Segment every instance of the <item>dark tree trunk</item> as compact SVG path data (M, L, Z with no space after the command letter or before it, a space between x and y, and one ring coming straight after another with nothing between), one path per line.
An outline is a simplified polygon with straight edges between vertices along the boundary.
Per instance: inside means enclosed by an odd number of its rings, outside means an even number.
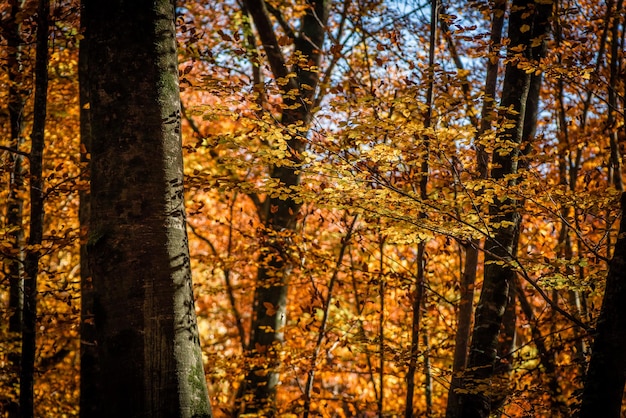
M453 358L453 368L446 409L446 418L456 418L459 414L459 404L457 390L462 384L462 374L466 367L471 331L474 297L474 289L478 267L480 240L474 238L465 249L465 261L460 286L460 299L457 320L457 332L455 336L455 348ZM491 42L490 53L487 59L485 87L485 91L481 113L481 119L475 139L477 151L477 169L479 178L486 180L489 174L488 169L489 156L481 144L481 137L492 128L492 121L491 114L495 106L495 102L499 62L498 58L501 45L502 32L507 4L507 0L498 0L494 2L492 15Z
M10 170L9 193L7 204L6 226L17 228L11 235L13 239L13 247L15 251L15 258L7 262L7 266L10 288L9 307L10 311L9 330L13 332L20 332L22 323L23 295L23 247L24 233L22 225L24 204L19 192L24 185L24 179L23 156L18 153L8 152ZM7 42L7 64L9 84L8 109L9 113L10 147L19 152L23 141L22 133L23 127L23 118L26 96L24 89L22 53L22 42L20 32L20 25L15 18L22 9L23 1L11 1L10 16L5 26Z
M8 151L8 169L10 170L9 193L7 200L6 226L14 231L10 233L13 253L13 258L6 261L6 276L9 282L9 333L14 346L18 348L21 337L23 313L24 277L24 240L23 217L24 203L20 193L24 185L24 179L23 156L17 152ZM7 65L9 85L8 94L9 127L10 131L10 148L19 152L23 141L22 133L23 127L23 117L26 95L23 77L22 41L20 32L21 26L17 18L18 13L22 11L23 1L13 0L10 4L9 17L6 22L3 35L7 40ZM19 413L19 404L15 400L18 396L16 388L20 371L20 353L16 350L8 353L8 358L11 364L9 371L11 380L6 394L9 398L6 408L9 417L17 417Z
M490 206L489 211L492 224L501 224L485 242L485 266L483 287L476 311L468 364L463 384L466 392L459 396L461 417L488 417L491 410L491 403L494 394L490 384L496 364L499 334L509 297L509 289L515 274L512 261L521 222L519 208L520 202L510 198ZM495 181L507 182L501 186L513 186L516 181L512 179L506 180L509 175L518 173L519 163L522 152L525 126L524 119L526 112L532 77L519 65L533 60L533 49L530 42L534 38L543 39L548 29L548 22L554 5L539 4L531 0L515 0L512 5L509 26L510 47L508 48L509 62L506 68L501 106L505 111L505 116L512 126L502 131L492 157L493 165L491 176ZM523 52L514 52L519 45L523 48Z
M94 311L94 291L88 259L87 244L90 214L90 194L89 189L82 189L79 194L80 202L79 211L80 235L81 312L80 327L80 414L82 418L97 417L99 405L98 372L99 374ZM85 182L89 182L89 157L91 146L90 102L89 97L87 60L89 43L89 32L83 31L85 37L80 41L79 54L79 90L80 100L81 172L81 179ZM86 19L84 7L81 7L81 26L83 30Z
M47 104L48 70L48 40L49 0L40 0L37 12L37 31L35 73L35 91L33 115L33 123L31 135L30 168L30 223L28 244L30 248L26 254L24 268L25 277L24 284L24 296L22 334L22 348L20 382L20 413L22 418L30 418L34 416L34 388L36 349L37 311L37 282L39 271L40 252L36 248L42 243L44 222L44 202L42 169L43 163L44 140Z
M84 22L88 44L86 56L88 75L80 79L87 84L90 118L81 122L90 124L91 156L91 185L89 233L87 243L93 287L93 303L99 372L95 376L100 398L97 414L102 417L210 417L211 413L201 355L193 298L184 206L177 53L175 38L175 5L173 0L123 0L113 1L83 0Z
M288 253L290 236L295 231L300 205L294 197L283 199L268 196L261 206L259 215L264 225L262 240L264 244L260 254L250 339L248 351L252 361L252 366L245 379L242 395L246 413L261 413L270 416L275 414L275 398L278 381L279 352L283 339L283 329L286 319L287 280L291 267ZM286 142L291 156L286 165L277 165L271 168L270 176L279 181L281 187L292 188L300 185L300 175L296 166L300 155L305 149L305 133L296 133L293 127L300 123L307 128L313 116L312 104L319 82L319 76L316 69L310 71L306 68L288 68L275 35L266 4L263 0L246 0L245 5L253 20L275 79L289 79L283 87L284 93L281 123L290 139ZM309 58L309 64L319 68L329 5L327 0L309 3L309 7L302 19L300 33L294 41L294 48L303 56ZM295 72L296 78L286 77L290 72Z

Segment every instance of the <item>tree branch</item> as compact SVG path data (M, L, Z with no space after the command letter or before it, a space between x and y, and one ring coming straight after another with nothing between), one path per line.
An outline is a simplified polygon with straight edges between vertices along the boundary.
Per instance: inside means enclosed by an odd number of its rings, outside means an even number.
M16 149L11 147L0 145L0 150L3 150L12 153L17 154L26 158L30 159L30 153L27 153Z
M267 8L264 0L245 0L244 2L253 20L267 57L268 62L273 73L276 79L283 79L285 83L284 87L286 91L295 90L299 90L298 86L293 78L288 78L289 72L286 62L279 44L271 21L269 17Z

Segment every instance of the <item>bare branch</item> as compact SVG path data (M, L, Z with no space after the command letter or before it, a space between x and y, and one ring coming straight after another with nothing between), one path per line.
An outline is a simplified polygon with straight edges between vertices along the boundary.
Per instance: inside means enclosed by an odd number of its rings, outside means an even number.
M0 145L0 150L2 150L19 155L30 159L30 153L27 153L16 149L11 147Z

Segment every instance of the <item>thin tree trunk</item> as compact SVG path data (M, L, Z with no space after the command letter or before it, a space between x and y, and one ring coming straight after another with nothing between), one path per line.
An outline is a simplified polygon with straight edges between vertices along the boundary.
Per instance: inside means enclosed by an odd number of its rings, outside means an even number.
M382 418L384 409L384 381L385 349L384 317L385 311L385 289L384 264L384 250L385 238L381 236L379 251L380 251L378 288L379 294L379 330L379 364L378 368L379 380L379 391L380 395L377 404L378 416Z
M424 290L426 255L426 242L422 241L418 244L416 259L417 267L415 282L414 298L412 304L411 341L409 355L409 363L406 376L407 384L407 389L405 411L405 417L413 417L414 409L415 375L417 368L417 360L419 348L419 337L422 307L424 303ZM438 39L437 34L439 16L440 0L433 0L431 6L429 48L429 59L428 84L426 95L426 111L424 117L424 130L430 129L432 125L432 119L434 95L435 56ZM423 135L416 140L421 140L424 153L419 173L419 192L421 200L428 200L427 188L429 179L430 142L427 135Z
M183 171L180 121L181 117L175 32L175 2L171 0L122 0L114 2L84 0L85 16L84 25L89 45L86 56L88 73L81 81L86 81L89 101L91 152L91 184L88 250L94 295L94 314L99 372L95 377L100 398L96 417L208 417L212 416L204 373L194 306L184 204Z
M430 357L430 339L427 331L422 333L422 340L424 347L424 366L425 384L424 382L425 390L425 399L426 407L425 416L428 418L432 416L433 412L433 382L432 369Z
M582 154L581 149L577 150L575 156L571 156L569 127L567 119L565 100L565 82L560 77L557 81L558 99L558 134L560 151L558 157L559 179L560 184L575 193ZM558 243L560 255L568 262L575 256L568 221L571 212L574 211L573 216L576 216L575 209L565 205L561 210L561 226ZM584 332L577 327L573 330L575 337L575 352L572 359L578 366L580 377L585 374L585 356L588 350ZM566 296L570 306L574 310L576 317L584 321L588 320L587 318L583 292L569 289ZM587 128L587 110L589 106L591 89L584 104L582 115L579 119L579 130L584 133ZM558 50L561 50L562 35L560 19L556 18L554 26L554 35ZM567 265L565 273L569 276L574 276L576 272L573 267ZM602 46L605 42L608 25L606 25L601 41ZM604 47L601 46L598 55L598 60L601 59ZM558 60L559 64L563 65L561 54L559 53ZM612 4L607 4L607 7L612 7Z
M341 246L334 270L328 284L328 294L327 299L324 304L322 320L318 332L318 336L311 359L310 366L307 375L307 379L304 392L304 408L303 417L307 418L310 412L311 398L315 376L315 370L317 366L317 361L326 332L333 292L346 250L350 244L351 238L358 215L355 215L352 220L349 226L345 236L341 241Z
M545 338L541 333L532 307L525 294L520 291L516 292L517 299L520 303L521 309L529 324L534 343L537 349L541 363L544 368L545 374L549 382L551 408L554 416L563 416L566 412L566 406L562 398L562 392L557 379L557 369L553 355L548 349L545 344ZM515 283L516 289L521 289L520 281L516 278Z
M467 392L459 396L461 417L487 417L491 410L491 402L494 394L489 383L494 374L499 333L509 297L509 289L516 272L511 265L521 222L521 216L519 212L519 203L510 198L490 206L489 211L492 223L503 225L494 231L493 235L486 240L484 283L476 312L468 365L463 383ZM533 58L531 43L532 37L541 39L545 36L553 5L538 4L529 0L515 0L512 5L509 26L510 46L508 52L510 61L507 65L503 87L502 106L512 127L503 130L499 137L493 155L493 167L491 175L495 181L507 181L507 185L512 186L516 180L505 180L508 175L517 173L519 159L523 145L527 101L531 87L531 76L517 65ZM515 47L521 46L526 50L521 54L515 53ZM509 147L504 141L514 145Z
M462 384L462 373L466 367L468 350L470 340L474 297L474 286L476 279L479 255L480 240L473 239L466 247L465 261L461 278L459 310L457 320L457 332L455 336L455 348L453 358L453 365L452 376L446 409L446 418L455 418L459 415L457 390ZM487 58L486 71L485 89L481 113L481 120L475 138L477 157L477 167L479 178L487 180L489 173L488 165L489 157L481 143L482 136L492 128L492 119L491 115L494 110L499 62L499 52L501 48L502 32L507 4L507 0L496 0L493 7L489 54Z
M284 338L283 330L286 320L287 279L291 269L288 244L290 236L295 230L300 206L298 200L291 196L285 199L270 196L262 203L259 214L264 226L261 239L265 244L261 251L254 298L253 315L248 352L252 366L245 379L242 393L245 413L261 413L271 417L276 414L275 398L279 379L279 352ZM297 67L289 69L279 44L264 0L245 0L245 7L252 17L265 52L269 65L276 80L285 80L281 123L289 137L287 144L291 156L288 164L271 167L271 177L278 180L281 187L293 190L300 185L300 173L295 166L305 148L305 133L295 133L292 128L297 125L308 127L313 115L311 105L319 83L318 71ZM294 48L315 67L319 67L330 3L326 0L310 2L302 19L300 33L294 41ZM287 77L291 73L295 73L297 77Z
M48 74L48 34L49 0L40 0L37 13L37 31L35 73L35 93L30 158L30 223L28 244L30 248L25 257L24 306L22 336L22 349L20 383L20 413L23 418L29 418L34 417L34 387L36 352L37 306L37 281L39 269L40 250L36 248L42 244L44 221L44 211L43 180L42 173L47 100Z
M365 304L359 295L357 281L354 271L356 270L354 259L351 252L350 254L351 274L352 278L351 282L354 293L354 299L356 311L356 318L361 318ZM378 403L381 395L376 385L372 360L372 354L366 343L363 348L366 355L366 360L369 377L373 388L376 402ZM367 340L366 331L362 319L358 319L358 335Z
M11 233L16 255L15 259L8 261L8 276L10 285L9 306L10 311L9 332L21 332L23 303L23 247L24 233L22 225L24 204L19 192L24 187L24 180L23 155L9 151L8 154L11 171L9 183L9 195L7 201L6 227L17 229ZM23 116L26 98L24 90L22 48L22 42L20 32L20 23L16 20L16 16L22 9L24 1L12 0L11 4L10 15L6 25L7 49L7 64L9 84L8 111L9 111L10 147L19 151L22 145Z
M600 315L597 322L596 333L581 401L580 418L613 417L620 417L626 378L626 335L623 331L626 327L626 217L623 212L626 208L626 193L623 193L621 198L622 216L617 240L607 275L606 284Z
M20 369L20 355L17 348L21 339L23 312L24 290L24 239L23 216L24 203L20 192L24 186L24 180L23 155L8 151L10 175L9 184L9 194L7 200L6 227L14 230L10 234L14 251L14 258L6 261L6 273L9 283L9 328L10 338L16 350L8 354L10 378L8 401L6 408L9 417L19 417L18 393L14 390L18 386ZM5 27L5 36L7 40L7 64L9 85L8 102L10 137L10 148L19 151L22 145L23 116L26 98L24 88L21 30L21 26L17 18L18 13L22 11L24 1L11 0L10 5L10 11Z
M621 409L626 378L626 335L623 331L626 327L626 247L626 217L623 213L626 209L626 194L622 193L621 201L622 215L618 234L609 268L601 310L597 323L591 358L584 384L580 413L581 418L601 416L606 417L619 417ZM619 0L615 6L615 12L607 11L607 16L613 16L611 27L611 59L609 64L610 76L609 82L607 122L611 149L609 180L617 190L623 191L623 184L617 136L617 128L614 115L619 109L615 90L617 86L617 72L619 68L619 27L623 1Z
M424 256L425 246L419 242L416 256L417 262L417 271L415 277L415 288L412 306L411 333L411 341L409 363L406 376L407 382L407 390L405 412L405 417L408 418L414 416L414 408L415 376L417 369L417 365L419 349L419 331L421 319L421 311L424 304L424 268L425 258Z
M610 146L609 179L615 189L621 192L624 190L622 175L622 163L620 155L618 140L618 133L619 127L615 115L619 112L618 97L617 89L619 84L618 79L620 67L619 46L620 42L619 29L621 21L619 21L622 11L623 0L618 0L616 6L612 24L611 25L611 58L609 62L609 74L608 97L607 122Z

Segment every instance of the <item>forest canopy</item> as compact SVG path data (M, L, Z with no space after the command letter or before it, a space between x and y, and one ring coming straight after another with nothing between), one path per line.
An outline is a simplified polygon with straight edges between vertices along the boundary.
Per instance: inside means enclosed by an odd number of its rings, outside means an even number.
M193 393L199 409L215 416L432 417L521 417L620 416L626 369L626 266L626 221L622 218L626 80L625 15L622 0L466 0L462 1L308 0L146 1L145 10L127 0L99 6L95 0L9 0L0 7L0 416L95 416L92 409L121 394L101 385L110 370L133 370L133 356L142 357L145 391L166 390L161 378L171 361L160 359L153 341L172 339L178 384ZM133 334L127 358L117 357L120 329ZM184 319L189 343L171 325ZM171 318L158 309L172 302ZM161 226L168 227L167 236L151 234ZM181 271L167 270L180 258ZM205 379L210 406L203 404ZM153 299L140 298L154 289Z

